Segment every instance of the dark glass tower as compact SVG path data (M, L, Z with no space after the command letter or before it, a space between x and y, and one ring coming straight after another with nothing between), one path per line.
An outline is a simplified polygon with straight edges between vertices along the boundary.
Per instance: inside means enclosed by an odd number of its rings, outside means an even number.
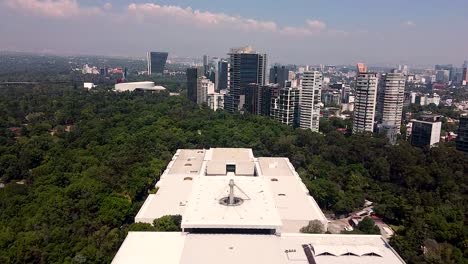
M242 90L246 88L250 84L254 83L261 86L265 85L265 74L267 62L267 58L266 54L260 54L253 51L251 47L244 47L246 48L232 49L230 53L229 88L229 96L225 99L232 100L232 102L228 102L225 107L226 111L233 112L238 111L244 108L242 104L244 95L242 95Z
M289 78L289 70L284 66L275 66L270 69L269 83L272 84L279 84L281 88L284 87L285 87L285 83Z
M148 69L147 70L149 75L157 73L163 73L168 56L168 52L148 52L147 55L147 65Z
M187 97L192 101L196 103L197 101L197 81L200 77L204 76L204 68L202 67L192 67L194 68L189 68L186 70L187 84Z

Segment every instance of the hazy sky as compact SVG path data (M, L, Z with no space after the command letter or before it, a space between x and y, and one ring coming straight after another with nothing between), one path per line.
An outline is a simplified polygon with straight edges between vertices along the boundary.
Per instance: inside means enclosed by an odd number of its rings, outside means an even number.
M460 66L468 56L468 0L462 0L381 0L287 0L167 0L154 2L117 0L0 0L0 50L7 50L63 53L144 56L145 50L168 51L173 55L197 57L207 54L214 56L226 56L229 48L250 44L260 51L268 53L270 62L309 64L353 64L357 62L385 65L404 63L412 65L428 65L438 63L452 63Z

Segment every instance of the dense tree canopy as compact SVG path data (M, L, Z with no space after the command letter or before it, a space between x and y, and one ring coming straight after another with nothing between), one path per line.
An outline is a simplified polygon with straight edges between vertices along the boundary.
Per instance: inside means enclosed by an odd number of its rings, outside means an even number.
M324 134L290 128L263 117L248 115L234 115L198 107L183 97L170 97L166 94L113 93L105 90L88 91L51 85L38 86L0 88L0 180L6 187L0 189L0 263L109 263L129 230L150 230L154 225L132 225L133 219L149 191L177 149L183 148L238 147L252 148L257 156L288 156L314 197L325 212L346 214L363 205L365 198L376 203L375 211L398 230L391 244L410 263L465 263L468 256L468 230L466 226L468 157L448 145L427 149L414 148L404 141L395 146L389 145L384 138L359 135L347 136L335 131L334 127L344 127L340 122L329 123ZM160 226L172 226L170 219L164 219Z

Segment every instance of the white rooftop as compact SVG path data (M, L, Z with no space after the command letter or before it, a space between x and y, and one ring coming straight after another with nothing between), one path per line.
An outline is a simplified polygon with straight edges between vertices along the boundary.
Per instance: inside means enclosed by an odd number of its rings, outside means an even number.
M222 226L232 228L248 228L275 229L279 232L297 232L311 220L320 220L326 227L327 221L320 208L311 196L287 158L255 158L251 149L214 148L207 150L178 150L157 184L159 189L157 193L149 196L135 218L136 222L152 223L154 219L167 215L182 215L182 227L187 228L218 228ZM229 182L232 178L236 185L235 192L245 198L242 204L234 207L221 205L218 200L228 195ZM228 173L229 166L235 166L235 172Z
M281 220L278 214L275 206L275 202L268 187L269 183L262 178L258 177L218 176L206 176L196 179L197 182L192 191L192 195L189 199L189 203L182 220L182 228L244 228L267 229L279 229L281 226ZM229 183L232 178L235 184L234 191L234 195L243 200L242 204L235 206L229 206L221 204L220 200L229 196Z
M178 150L155 186L159 188L156 194L149 195L136 217L135 222L152 223L154 219L167 215L182 215L182 232L130 232L113 260L114 264L146 263L189 264L231 263L308 264L311 258L318 264L337 264L404 263L395 251L378 235L358 235L302 234L298 231L311 220L319 220L327 227L327 220L292 165L287 158L255 158L251 149L210 149L208 150ZM234 205L225 202L229 201L243 201Z
M177 232L169 233L147 232L130 232L112 263L117 264L137 263L142 264L158 263L173 264L209 264L213 263L240 264L256 264L260 263L277 264L308 264L307 251L317 264L392 264L404 262L379 235L342 235L320 234L282 234L282 236L270 235L209 234L186 234Z

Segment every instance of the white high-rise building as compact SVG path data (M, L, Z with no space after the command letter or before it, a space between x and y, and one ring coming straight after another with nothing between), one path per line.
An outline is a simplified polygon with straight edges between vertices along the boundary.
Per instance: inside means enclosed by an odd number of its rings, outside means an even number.
M321 101L321 93L323 81L323 77L321 72L316 71L308 71L303 74L301 93L300 91L299 124L300 128L305 129L310 129L315 132L319 132L319 124Z
M299 98L299 93L300 93L299 89L290 87L286 87L279 90L279 96L272 100L270 114L273 119L282 123L292 126L296 126Z
M198 78L197 83L197 104L200 104L207 103L207 100L208 94L213 94L215 91L215 86L213 82L212 82L207 78L203 76L203 77Z
M219 109L224 109L224 100L225 92L223 91L219 93L214 93L208 94L207 99L207 103L208 107L214 111L216 111Z
M353 127L353 133L366 132L373 132L376 104L377 92L378 78L376 73L363 72L358 74L357 77L355 92L354 114Z
M404 99L405 81L405 77L403 73L394 72L385 74L382 78L381 84L379 88L378 103L377 112L378 122L388 127L393 127L398 133L401 127L402 115Z

